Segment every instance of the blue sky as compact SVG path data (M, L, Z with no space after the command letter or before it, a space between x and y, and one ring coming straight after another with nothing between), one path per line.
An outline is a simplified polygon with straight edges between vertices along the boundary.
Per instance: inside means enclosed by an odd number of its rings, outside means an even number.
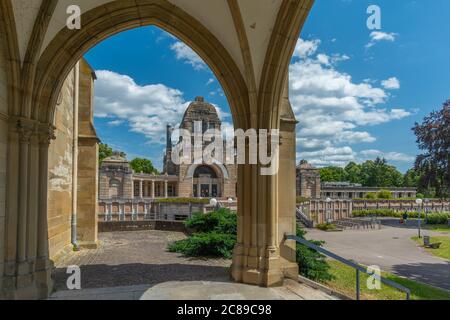
M450 98L450 45L448 41L450 0L414 1L317 0L305 25L290 68L291 84L291 102L299 123L297 137L298 159L305 158L316 165L344 165L349 161L359 162L382 155L404 172L411 166L418 151L410 127L434 109L438 109L445 100ZM125 32L107 39L85 55L97 73L95 108L96 112L95 124L101 139L116 149L125 151L130 158L139 156L151 159L161 169L164 147L164 129L167 123L178 124L189 101L199 94L220 108L222 119L226 125L232 124L228 104L215 77L203 62L188 48L173 37L155 27L146 27ZM382 29L374 33L366 27L367 7L372 4L380 5L382 15Z

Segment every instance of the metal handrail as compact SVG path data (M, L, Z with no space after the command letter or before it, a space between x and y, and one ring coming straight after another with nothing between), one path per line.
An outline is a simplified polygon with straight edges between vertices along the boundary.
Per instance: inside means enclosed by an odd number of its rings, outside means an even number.
M378 275L368 272L366 268L352 261L346 259L331 252L308 241L297 236L293 235L286 235L285 238L287 240L292 240L307 247L323 254L342 263L355 269L356 271L356 300L360 300L360 272L376 277L374 278L378 280L385 284L405 293L406 295L406 300L410 300L411 293L409 289L397 283Z

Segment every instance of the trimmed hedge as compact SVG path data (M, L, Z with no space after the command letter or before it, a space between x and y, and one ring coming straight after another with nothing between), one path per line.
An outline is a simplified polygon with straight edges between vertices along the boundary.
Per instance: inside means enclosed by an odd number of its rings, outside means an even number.
M167 203L186 204L191 204L189 203L196 204L209 204L210 202L210 200L209 199L189 198L163 198L161 199L156 199L155 203Z
M373 209L369 210L357 210L353 211L353 217L365 217L372 216L383 217L402 218L404 212L397 212L391 209ZM447 224L448 219L450 219L450 213L429 213L427 216L427 220L428 224ZM408 212L408 218L412 218L415 219L419 218L419 212ZM425 213L423 211L420 215L423 220L425 217Z

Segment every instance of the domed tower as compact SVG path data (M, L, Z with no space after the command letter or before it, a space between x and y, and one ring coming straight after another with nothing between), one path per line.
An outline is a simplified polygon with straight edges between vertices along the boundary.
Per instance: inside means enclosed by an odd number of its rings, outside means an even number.
M221 129L221 122L218 115L216 108L212 104L205 102L204 97L196 97L194 102L190 104L185 113L183 119L181 123L180 128L188 130L194 133L194 122L202 122L202 131L204 132L209 129Z
M173 151L173 147L170 134L174 128L168 126L167 133L168 133L166 153L164 160L164 165L165 173L178 176L179 181L178 186L178 195L181 197L234 197L236 196L236 191L237 169L235 165L228 165L217 163L212 165L200 164L187 164L175 165L172 161L171 155ZM194 101L189 105L183 117L180 128L187 130L193 135L196 133L196 126L200 126L202 133L212 129L220 130L222 123L219 117L217 110L212 104L205 102L204 97L196 97ZM194 142L194 136L192 142Z

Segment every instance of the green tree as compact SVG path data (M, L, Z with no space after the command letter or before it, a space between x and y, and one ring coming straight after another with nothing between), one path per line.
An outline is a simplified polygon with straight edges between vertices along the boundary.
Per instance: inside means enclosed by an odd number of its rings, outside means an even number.
M138 158L134 158L130 163L130 165L135 172L138 173L152 174L156 174L158 173L157 169L153 167L152 161L148 159Z
M395 166L388 165L386 160L382 158L378 158L374 161L367 161L362 164L361 169L362 184L367 187L401 187L403 184L403 175L399 172Z
M113 149L111 148L106 144L100 143L99 148L99 164L101 165L104 160L105 159L113 155Z
M340 167L336 167L332 166L331 167L327 167L320 169L320 174L322 183L323 182L340 182L345 180L346 175L344 169Z
M361 165L359 165L354 162L351 162L345 167L345 171L346 181L353 183L357 183L361 184L363 183L361 175Z
M419 172L418 172L413 168L412 168L405 173L404 177L404 181L403 186L405 187L409 187L413 188L414 187L418 188L420 179L421 177Z
M421 124L417 123L412 129L417 138L417 143L420 149L424 151L422 155L417 156L415 166L416 171L421 172L421 177L419 181L419 188L428 190L435 189L437 197L450 197L450 99L443 104L441 110L432 112L430 115L426 116Z

